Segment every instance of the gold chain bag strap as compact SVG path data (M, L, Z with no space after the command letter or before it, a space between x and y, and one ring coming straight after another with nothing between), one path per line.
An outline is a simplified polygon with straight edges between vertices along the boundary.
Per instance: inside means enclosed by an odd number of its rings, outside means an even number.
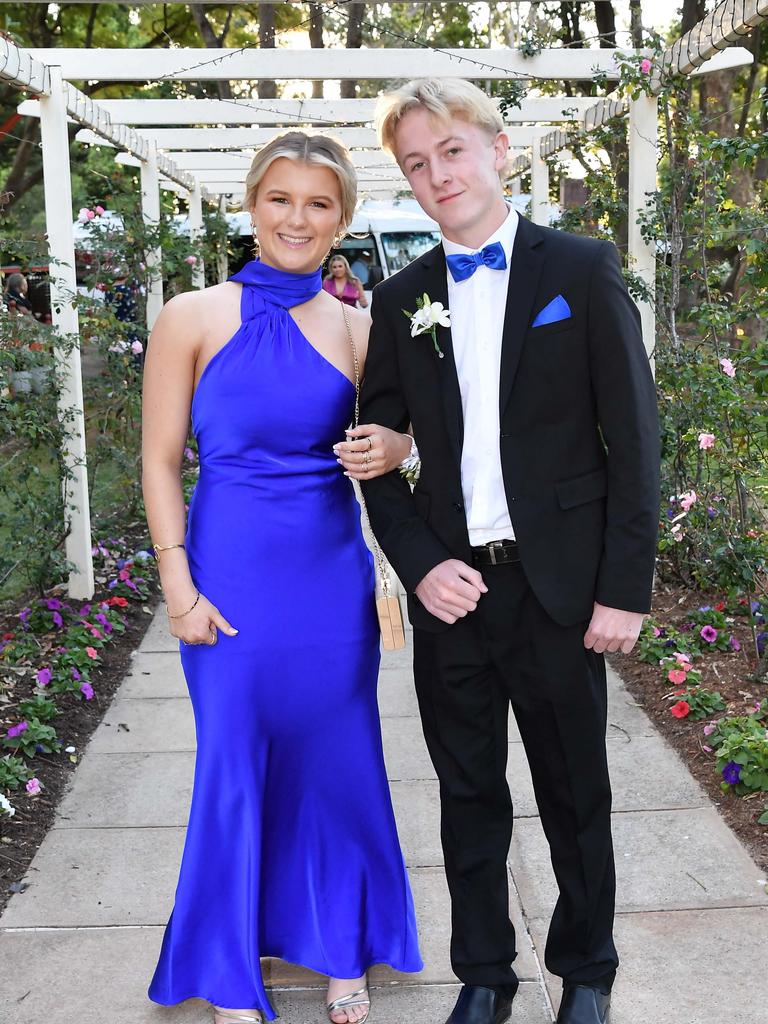
M377 571L376 592L376 606L382 641L382 646L385 652L405 648L405 637L403 615L396 584L392 580L389 567L371 528L366 502L361 487L356 488L367 530L370 534ZM358 427L359 421L360 380L358 354L351 329L347 310L345 304L341 303L348 336L353 353L355 380L355 397L354 426Z

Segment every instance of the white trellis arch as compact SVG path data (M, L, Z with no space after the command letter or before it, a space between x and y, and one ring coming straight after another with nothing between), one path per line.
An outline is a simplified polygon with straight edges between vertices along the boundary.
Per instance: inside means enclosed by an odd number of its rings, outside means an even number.
M619 78L614 50L546 50L531 58L511 49L430 49L298 50L142 50L139 65L132 50L24 50L0 37L0 78L40 98L20 102L18 112L40 118L54 326L61 332L78 335L78 314L70 298L76 291L67 121L79 123L78 142L114 146L117 160L138 164L141 171L142 209L147 222L159 220L159 187L172 187L187 198L191 231L202 231L202 202L241 197L249 157L242 150L263 145L278 126L305 125L340 136L351 149L364 194L391 195L408 187L396 165L378 150L372 128L373 100L194 100L190 99L93 101L69 84L74 80L130 81L185 80L389 80L437 75L482 80L584 80L599 72L610 82ZM530 97L506 114L512 152L519 150L512 176L532 170L532 219L541 222L549 190L546 157L568 147L575 135L590 131L610 118L629 115L629 262L653 293L655 254L639 233L639 217L656 185L657 115L654 95L625 103L612 98ZM768 17L768 0L723 0L715 11L664 52L661 68L691 75L751 63L752 54L731 44ZM68 581L71 596L89 599L94 590L91 550L80 355L76 347L65 364L60 413L72 417L73 433L66 456L74 472L68 502L73 514L65 553L76 568ZM147 265L154 268L147 305L148 327L152 326L162 304L161 252L147 253ZM650 354L655 340L653 301L641 303L644 341ZM204 287L204 271L197 265L194 284ZM656 94L661 90L658 70L652 81Z

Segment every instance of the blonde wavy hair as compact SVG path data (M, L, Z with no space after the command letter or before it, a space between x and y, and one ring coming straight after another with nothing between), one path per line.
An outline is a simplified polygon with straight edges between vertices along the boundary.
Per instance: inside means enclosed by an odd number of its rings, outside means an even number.
M326 166L334 172L339 182L342 210L342 230L346 230L353 218L357 201L357 174L346 147L331 137L294 130L278 136L260 149L254 158L245 180L246 190L242 209L249 211L253 208L259 184L270 165L277 159L286 158L298 162Z

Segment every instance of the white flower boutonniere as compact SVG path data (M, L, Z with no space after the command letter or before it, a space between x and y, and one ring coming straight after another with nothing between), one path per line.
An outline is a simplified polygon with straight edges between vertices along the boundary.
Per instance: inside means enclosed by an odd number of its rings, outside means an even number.
M445 308L441 302L433 302L425 292L422 297L417 300L417 311L413 313L403 310L404 314L411 319L411 338L428 332L432 338L434 346L439 358L443 358L444 354L437 341L436 330L438 325L448 328L451 326L449 310Z

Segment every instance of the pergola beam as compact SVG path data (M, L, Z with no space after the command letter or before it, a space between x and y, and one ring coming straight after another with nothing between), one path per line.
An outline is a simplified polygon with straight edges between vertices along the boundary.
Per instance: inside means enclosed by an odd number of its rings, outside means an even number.
M28 52L42 63L59 65L66 80L131 81L155 81L162 79L201 81L242 80L323 80L356 79L379 80L434 76L447 76L467 79L504 80L513 77L518 79L581 80L592 78L596 72L618 80L619 72L613 49L547 49L529 58L516 49L365 48L346 50L342 61L334 48L320 48L298 51L286 48L260 49L220 48L213 55L210 49L178 48L140 50L109 48L85 49L57 48L32 48Z
M99 107L108 113L113 124L123 124L146 127L167 126L283 125L287 126L314 125L333 133L339 131L342 126L371 124L374 119L375 99L306 100L212 99L179 99L138 99L100 100ZM506 110L505 119L509 125L535 122L560 122L581 121L586 111L596 103L593 97L533 97L522 100L520 106ZM19 104L16 111L25 116L39 117L39 106L36 100L26 100Z

